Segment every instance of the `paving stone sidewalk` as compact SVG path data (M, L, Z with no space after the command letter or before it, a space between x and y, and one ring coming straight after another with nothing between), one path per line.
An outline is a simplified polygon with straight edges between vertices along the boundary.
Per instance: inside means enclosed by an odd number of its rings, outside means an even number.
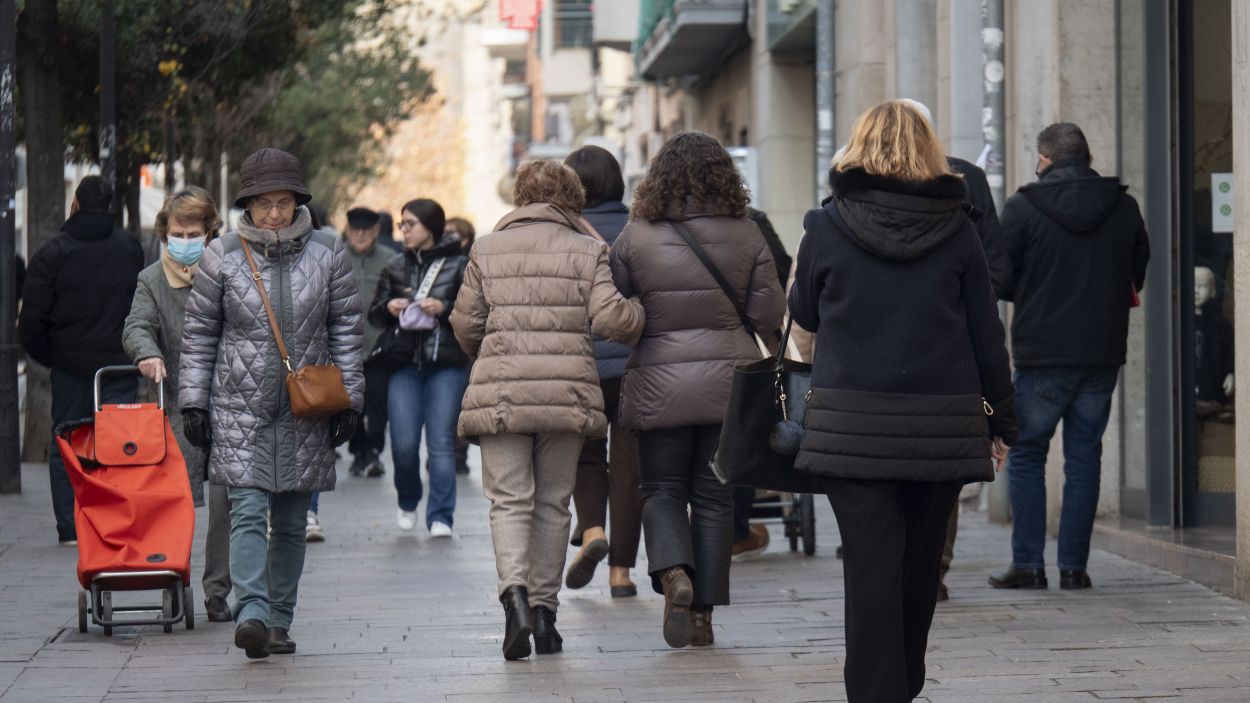
M696 701L780 703L844 700L841 565L833 556L837 530L827 503L818 503L818 553L811 558L787 551L779 526L772 526L773 545L763 557L733 566L733 605L715 611L717 645L707 649L668 650L660 635L661 599L644 586L636 599L609 599L605 568L585 590L563 593L559 625L566 641L564 654L508 663L500 657L502 612L494 593L494 567L479 474L461 478L455 539L432 541L424 531L402 536L394 526L394 491L389 481L342 477L339 490L321 497L327 543L310 545L293 633L300 653L251 663L232 647L231 625L200 621L195 629L118 628L109 639L94 625L86 636L76 631L75 551L56 546L44 466L23 467L23 496L0 496L0 701L196 701L541 702ZM928 682L921 700L936 703L1131 701L1250 701L1250 607L1170 574L1097 551L1092 559L1093 591L999 592L985 586L985 576L1009 561L1009 531L965 514L950 584L953 600L940 606L930 643ZM203 517L202 510L194 560L198 609Z

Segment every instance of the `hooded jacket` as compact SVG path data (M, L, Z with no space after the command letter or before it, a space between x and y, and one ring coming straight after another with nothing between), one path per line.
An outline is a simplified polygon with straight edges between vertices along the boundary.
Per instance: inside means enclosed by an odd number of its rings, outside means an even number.
M346 249L352 264L353 276L356 281L363 311L369 312L376 301L374 297L379 287L379 283L384 271L395 256L395 250L385 245L379 237L365 253L358 253L348 244ZM375 347L379 336L385 331L387 325L374 322L372 318L367 318L365 322L363 348L366 355Z
M441 260L442 264L427 297L442 300L444 309L434 330L401 332L416 336L413 364L424 367L462 367L467 365L468 359L458 344L449 321L456 298L461 286L468 259L463 253L460 240L450 237L446 237L428 251L407 250L392 256L378 280L369 314L369 321L388 330L398 325L398 319L387 310L387 301L397 298L413 298L435 262Z
M929 183L911 183L875 176L857 169L832 174L835 197L822 208L808 213L789 304L795 323L817 333L804 438L795 467L816 475L855 479L950 481L993 480L989 439L998 435L1011 445L1017 436L1012 384L1005 340L980 240L964 209L964 185L958 176L943 176Z
M595 363L591 333L632 346L643 327L644 314L637 301L625 299L613 284L606 245L578 229L576 218L554 205L537 203L518 208L500 220L493 233L476 240L450 322L466 354L475 358L457 426L462 437L504 434L573 433L598 438L606 435L607 421Z
M1117 366L1125 364L1129 313L1134 292L1142 290L1150 254L1148 236L1137 204L1117 178L1102 177L1082 160L1063 160L1054 162L1036 182L1021 187L1005 204L1001 221L1013 272L1003 298L1015 302L1012 326L1013 356L1017 366Z
M299 206L294 223L276 233L250 226L246 214L237 229L209 243L196 272L184 319L178 395L181 411L193 408L209 411L212 431L209 471L213 483L233 487L259 488L272 492L331 491L335 485L335 455L329 420L293 417L285 384L286 372L261 298L242 248L250 247L289 352L291 366L338 365L353 409L362 411L364 384L362 369L363 315L345 243L338 237L312 228L307 206Z
M611 247L617 239L629 220L629 209L619 201L610 201L586 207L581 214ZM632 350L628 346L597 337L594 339L597 370L601 380L619 379L623 376L626 364Z
M639 296L646 313L646 326L628 366L622 383L621 420L626 429L642 431L723 423L728 404L735 365L760 359L761 353L728 297L673 225L672 219L681 220L733 288L755 330L765 336L780 326L785 310L784 295L770 251L757 226L749 219L699 214L692 208L690 214L654 222L635 220L628 225L612 249L613 274L618 289L627 296Z
M131 364L122 344L123 326L129 313L138 275L144 266L142 248L134 236L116 226L112 214L96 211L79 211L67 220L58 234L37 251L31 260L24 283L22 308L19 319L19 333L22 345L31 358L43 365L83 378L91 378L102 366Z

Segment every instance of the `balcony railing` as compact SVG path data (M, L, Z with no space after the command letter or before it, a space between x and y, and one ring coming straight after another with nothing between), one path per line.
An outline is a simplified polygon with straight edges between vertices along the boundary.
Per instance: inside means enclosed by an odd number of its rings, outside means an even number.
M704 74L718 64L745 36L747 0L642 0L639 15L639 34L634 46L635 61L640 75L647 78L656 78Z

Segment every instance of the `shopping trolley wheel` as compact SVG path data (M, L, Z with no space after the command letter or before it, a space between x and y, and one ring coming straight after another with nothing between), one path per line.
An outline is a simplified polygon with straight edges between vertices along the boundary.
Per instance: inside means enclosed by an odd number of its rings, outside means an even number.
M105 590L99 592L100 611L98 620L108 622L112 620L113 616L113 612L110 591ZM105 636L112 636L113 629L111 625L104 625L103 630Z
M177 598L175 588L171 586L162 591L162 608L161 612L162 618L168 619L174 617L175 613L175 605ZM172 623L167 622L162 624L163 630L167 634L172 632Z
M78 628L80 633L88 633L88 599L86 591L79 591L77 600L78 608Z
M193 590L191 586L184 586L183 591L183 603L185 618L185 625L187 630L193 630L195 626L195 616L194 607Z
M812 494L803 494L800 498L800 525L804 555L809 556L814 555L816 550L816 541L814 500Z

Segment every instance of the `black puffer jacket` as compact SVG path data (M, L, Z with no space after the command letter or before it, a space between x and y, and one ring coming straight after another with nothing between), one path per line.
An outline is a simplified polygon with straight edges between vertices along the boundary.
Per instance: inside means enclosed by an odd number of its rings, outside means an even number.
M1143 289L1150 250L1146 229L1136 201L1117 178L1103 178L1083 160L1063 160L1052 163L1037 182L1025 185L1009 198L1002 212L1002 224L1012 266L1012 277L1003 298L1015 302L1012 330L1014 360L1018 367L1055 366L1117 366L1125 364L1129 313L1134 291Z
M31 260L24 283L23 302L19 323L21 343L31 358L43 365L89 379L102 366L131 364L122 344L122 330L130 309L139 273L144 267L142 249L133 235L115 226L113 216L106 212L80 211L65 222L60 233L37 251Z
M404 333L416 336L415 353L412 362L423 367L467 366L468 359L455 338L449 319L462 282L468 259L462 252L459 241L453 238L446 238L429 251L407 250L394 256L381 274L369 313L369 320L388 329L386 334L391 334L399 322L387 309L387 302L396 298L413 298L435 261L442 260L441 268L427 297L441 300L445 307L434 330Z
M833 176L835 199L804 217L806 235L799 251L796 278L788 301L795 323L818 333L804 439L796 467L814 474L844 478L943 481L993 480L989 438L1000 435L1009 445L1017 440L1013 393L1004 335L979 237L965 214L963 182L950 175L928 183L904 183L854 170Z

